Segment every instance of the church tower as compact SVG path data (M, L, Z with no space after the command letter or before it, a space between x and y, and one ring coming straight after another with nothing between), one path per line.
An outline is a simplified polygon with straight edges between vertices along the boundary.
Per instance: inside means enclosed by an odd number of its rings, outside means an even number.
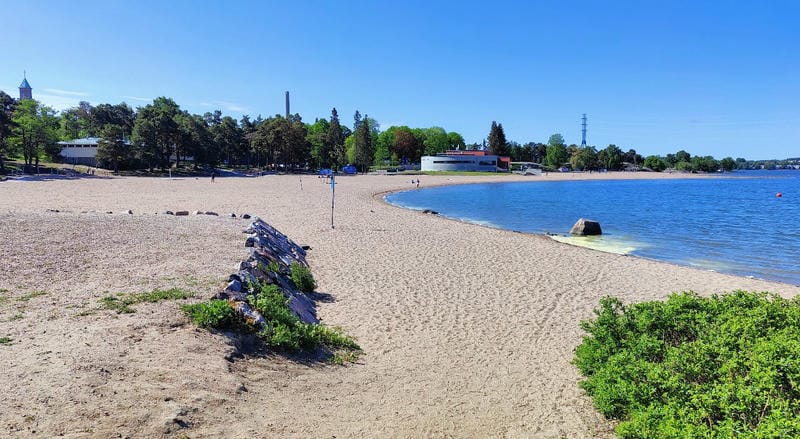
M21 100L28 99L32 99L32 89L26 78L26 76L24 73L24 78L22 82L19 87L19 99Z

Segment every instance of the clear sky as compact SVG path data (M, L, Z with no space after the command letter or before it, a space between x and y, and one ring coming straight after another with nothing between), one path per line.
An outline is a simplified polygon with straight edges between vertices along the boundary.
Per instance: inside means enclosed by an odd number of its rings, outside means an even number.
M794 1L427 1L229 1L0 1L0 88L15 97L25 69L35 98L60 110L81 101L142 106L158 96L170 96L183 108L198 114L217 109L233 117L283 114L285 90L291 93L292 110L308 122L328 117L333 106L349 126L355 109L378 120L383 128L402 124L414 127L438 126L461 133L468 143L484 140L493 120L503 124L508 140L545 142L552 133L561 133L568 143L581 143L580 117L588 114L588 143L602 149L610 143L648 155L662 155L684 149L693 154L761 159L800 157L800 24L800 2Z

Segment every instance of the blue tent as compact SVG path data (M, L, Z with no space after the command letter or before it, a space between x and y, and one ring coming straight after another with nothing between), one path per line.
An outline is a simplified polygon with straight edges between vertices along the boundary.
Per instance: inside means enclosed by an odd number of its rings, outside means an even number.
M342 168L342 170L345 174L350 175L354 175L358 172L357 171L356 167L350 164L348 164L348 165Z

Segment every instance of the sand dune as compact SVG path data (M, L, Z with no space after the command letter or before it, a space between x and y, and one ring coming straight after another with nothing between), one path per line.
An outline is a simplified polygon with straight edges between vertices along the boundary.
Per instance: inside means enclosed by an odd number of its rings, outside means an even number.
M311 176L296 176L271 176L256 178L179 179L131 178L0 182L0 321L0 337L11 337L11 344L0 345L2 436L129 437L495 437L588 438L613 436L613 425L601 417L578 387L579 375L570 362L581 336L578 321L589 317L602 295L614 294L628 301L659 299L674 291L722 292L740 288L796 295L800 288L573 247L547 239L462 223L386 205L378 194L411 186L406 176L340 177L337 184L336 229L330 229L330 186ZM299 361L267 353L226 360L237 349L230 337L197 329L187 323L175 301L137 305L135 314L118 314L101 308L99 300L109 294L178 287L195 292L198 300L211 296L245 253L243 229L247 222L229 213L258 215L299 243L312 246L308 259L320 290L334 299L320 304L318 314L326 324L342 326L366 351L358 363L345 367ZM526 180L594 178L653 178L653 174L551 175ZM495 180L484 177L422 177L422 186ZM215 211L221 215L177 217L155 213L166 210Z

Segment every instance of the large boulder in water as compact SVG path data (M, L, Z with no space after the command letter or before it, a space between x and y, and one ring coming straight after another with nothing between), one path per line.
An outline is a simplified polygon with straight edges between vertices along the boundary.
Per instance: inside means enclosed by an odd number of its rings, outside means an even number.
M601 235L602 231L599 222L582 218L573 225L569 234L581 236L596 235Z

